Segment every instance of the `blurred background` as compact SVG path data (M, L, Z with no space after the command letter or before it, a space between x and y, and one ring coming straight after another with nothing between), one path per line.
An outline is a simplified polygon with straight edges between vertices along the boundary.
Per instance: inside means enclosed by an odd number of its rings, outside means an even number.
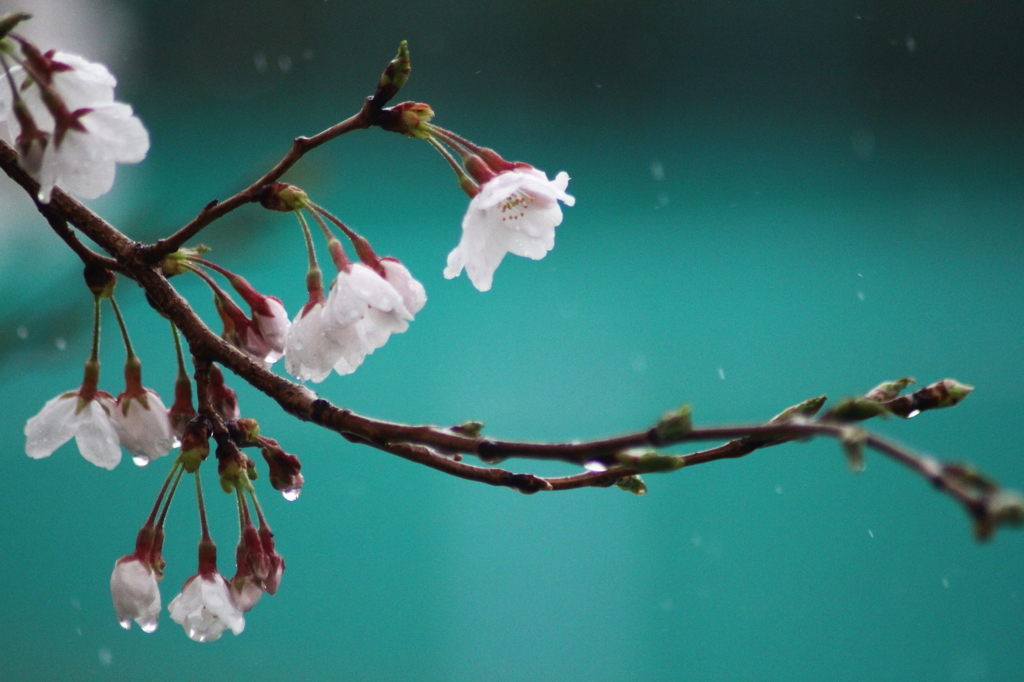
M567 210L554 251L540 262L508 257L487 294L441 274L467 204L445 163L426 144L375 130L356 132L315 151L286 177L371 240L378 252L400 257L427 288L429 302L406 333L394 337L353 375L312 386L324 397L371 417L451 425L478 418L492 436L536 440L589 439L647 427L666 409L690 402L699 425L758 422L809 396L861 394L882 380L914 375L924 384L949 376L978 387L957 409L872 426L923 453L973 462L1011 487L1024 487L1024 326L1024 5L1008 1L544 1L434 2L0 0L0 10L25 9L37 15L22 31L40 43L107 63L153 139L146 162L119 169L114 191L90 205L130 236L152 241L251 182L284 154L294 136L314 133L355 112L402 39L410 41L414 71L401 97L430 103L438 124L548 172L569 171L576 207ZM248 614L245 633L205 645L192 643L166 613L152 636L118 627L106 585L115 559L129 552L171 461L99 471L67 445L45 461L25 457L23 425L52 396L78 386L88 350L91 303L76 260L35 213L28 198L4 178L0 190L0 452L8 485L0 498L0 680L352 679L357 680L1019 680L1024 662L1024 537L1010 530L979 546L961 509L897 465L870 454L864 474L852 476L836 443L794 444L646 480L651 492L639 498L613 488L531 496L456 480L297 422L232 377L245 414L302 459L307 482L301 500L289 504L260 479L258 489L288 566L280 591ZM250 205L202 233L212 257L297 311L304 301L304 246L295 219ZM170 332L129 282L118 289L147 382L170 400L175 370ZM168 519L164 604L196 570L197 514L191 488L183 485ZM204 471L222 571L230 575L237 532L233 502ZM112 317L104 317L102 388L118 394L124 353ZM199 282L181 279L180 289L212 326L217 322L209 294ZM512 469L562 475L572 467L511 461Z

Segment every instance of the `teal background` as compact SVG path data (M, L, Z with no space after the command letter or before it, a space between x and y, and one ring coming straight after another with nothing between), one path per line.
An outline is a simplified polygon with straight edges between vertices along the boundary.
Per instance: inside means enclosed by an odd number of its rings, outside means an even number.
M962 406L909 421L875 422L877 430L919 451L972 462L1013 488L1024 486L1024 10L1019 2L24 2L39 17L24 30L102 60L119 76L118 99L131 102L153 136L145 162L119 169L115 191L91 204L133 238L155 239L187 221L211 198L225 198L248 183L286 152L291 137L315 133L356 110L402 38L411 44L414 73L402 96L431 104L438 124L549 172L570 174L577 202L558 231L556 248L542 262L508 257L491 292L442 278L445 257L458 240L465 199L443 161L425 144L375 130L356 132L312 153L286 177L368 237L379 251L401 258L426 287L430 301L404 335L395 336L351 377L334 377L312 388L331 400L375 418L449 425L479 418L490 435L528 440L588 439L648 427L664 410L689 401L700 425L764 421L781 409L823 391L835 398L863 392L884 379L953 377L978 387ZM1015 680L1024 677L1022 536L1010 529L986 545L976 543L961 509L899 466L871 454L863 475L850 475L838 446L830 441L782 446L744 458L647 478L650 493L638 498L613 488L524 496L506 489L485 488L348 442L285 416L267 399L231 379L245 414L302 459L307 487L289 504L259 480L261 497L288 565L280 591L247 614L245 632L196 645L164 614L156 634L120 630L106 588L113 563L134 541L170 461L138 470L127 460L112 473L86 463L71 444L45 461L23 455L23 423L56 394L80 382L86 360L91 303L77 263L33 211L30 201L3 182L0 190L0 680ZM222 264L283 299L291 312L304 302L304 247L294 218L247 206L211 227L200 238ZM174 354L166 325L126 280L118 287L146 381L170 400ZM165 605L194 571L198 524L192 489L184 486L170 511ZM232 499L204 471L222 571L230 575L237 533ZM109 309L104 318L102 387L120 392L123 357ZM212 325L217 320L207 293L196 280L179 287ZM565 465L508 461L514 470L567 474Z

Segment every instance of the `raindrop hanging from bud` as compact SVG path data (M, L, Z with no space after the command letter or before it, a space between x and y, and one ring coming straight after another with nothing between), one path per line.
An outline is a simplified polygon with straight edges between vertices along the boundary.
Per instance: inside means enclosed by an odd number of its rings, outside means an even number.
M132 459L134 464L139 467L144 467L148 465L151 460L145 456L135 455Z
M282 490L282 495L284 499L290 502L294 502L299 498L301 491L301 487L295 487Z

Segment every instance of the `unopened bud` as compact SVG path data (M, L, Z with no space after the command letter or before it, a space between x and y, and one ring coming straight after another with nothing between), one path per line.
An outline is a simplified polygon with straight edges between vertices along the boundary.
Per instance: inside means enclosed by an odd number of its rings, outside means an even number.
M942 408L951 407L956 405L964 399L974 390L973 386L962 384L952 379L945 379L926 387L931 391L935 392L939 399L936 408Z
M385 130L402 134L411 137L427 138L431 135L429 121L435 116L432 108L427 104L412 102L404 102L382 111L377 118L377 125Z
M846 399L827 412L826 419L838 421L863 421L878 416L885 416L889 414L887 407L875 401L862 397Z
M378 109L386 105L399 91L407 83L411 70L411 64L407 41L402 41L399 46L397 55L388 65L379 80L376 91L371 100L373 106Z
M781 423L790 421L798 417L803 417L807 418L812 417L820 410L827 400L827 395L822 395L802 401L802 402L787 408L771 419L768 423Z
M0 39L4 38L21 22L32 18L31 14L24 12L10 12L0 16Z
M639 475L634 475L625 477L619 479L615 484L620 489L632 493L639 496L647 493L647 486Z
M616 461L623 466L641 473L658 473L676 470L686 465L684 457L675 455L665 455L652 451L634 451L630 450L616 454Z
M297 187L284 183L275 182L265 186L258 191L256 196L261 205L266 209L282 212L291 212L308 206L308 198L305 192Z
M226 493L234 493L241 478L247 470L246 458L232 441L223 438L218 444L216 455L218 462L218 472L222 490Z
M683 405L679 409L665 413L655 427L655 433L658 443L669 443L685 437L692 429L692 411L690 405Z
M880 402L887 402L894 399L908 386L915 383L915 378L905 377L900 379L881 383L863 396L870 400L874 400Z
M252 445L256 445L260 431L258 422L254 419L250 418L244 418L226 423L231 439L241 447Z
M84 270L84 276L87 286L95 297L108 299L112 297L116 282L116 277L114 273L103 267L92 264L88 264Z
M293 491L301 490L304 480L300 472L301 468L301 463L298 457L285 452L273 438L261 438L260 443L260 450L267 463L272 487L280 491Z
M212 429L207 419L199 417L190 421L185 428L181 441L181 448L179 457L186 472L195 473L199 468L201 463L208 457L210 452L209 439Z
M451 427L450 430L455 433L471 438L480 438L485 423L477 421L468 421L463 424Z
M223 373L217 365L211 363L209 373L209 393L212 405L220 417L226 422L237 420L240 416L237 395L234 390L225 384Z

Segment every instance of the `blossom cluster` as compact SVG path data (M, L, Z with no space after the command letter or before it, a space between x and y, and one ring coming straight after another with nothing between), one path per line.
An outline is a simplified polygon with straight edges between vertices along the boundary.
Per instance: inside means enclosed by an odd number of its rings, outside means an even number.
M77 55L55 51L41 52L26 40L18 38L24 58L20 64L9 67L4 60L3 66L9 87L0 87L0 137L16 145L20 153L22 166L39 182L38 198L43 204L50 201L53 188L58 185L85 198L96 198L112 189L116 163L136 163L143 160L150 146L148 133L129 105L113 100L116 80L105 66L88 61Z
M168 408L156 391L143 385L140 365L113 294L115 274L92 264L84 273L94 300L93 343L82 384L51 399L25 424L26 454L35 459L46 458L73 438L85 460L108 470L117 467L125 449L140 467L179 449L150 514L138 534L135 551L116 561L109 583L117 619L126 630L134 620L146 633L157 629L162 602L159 586L166 566L162 553L167 512L183 475L194 475L201 526L197 571L167 606L172 618L195 641L214 641L228 629L238 635L245 628L244 616L264 595L277 592L285 566L251 484L258 476L255 463L241 449L257 446L266 461L271 485L289 500L297 499L303 484L300 463L274 440L260 435L255 420L242 419L237 399L217 365L194 358L199 410L193 404L192 385L177 329L172 322L178 365L173 404ZM294 186L273 182L262 187L256 197L267 209L295 213L302 228L309 260L306 275L307 299L291 319L281 298L261 293L243 277L205 258L206 247L181 248L159 262L164 276L196 275L208 285L223 326L222 339L268 369L283 358L285 371L300 381L323 382L330 374L349 375L394 334L403 333L427 303L425 288L396 257L379 257L368 242ZM62 51L42 51L12 30L28 15L0 16L0 135L17 148L20 166L39 183L38 202L50 203L55 187L92 199L112 189L116 164L141 162L149 148L149 135L129 105L113 100L116 81L106 67ZM377 126L427 141L447 159L471 200L462 224L462 239L449 256L443 275L451 280L465 270L476 289L487 291L506 252L538 260L554 247L554 229L563 221L559 202L572 206L566 172L552 179L526 163L506 161L494 152L429 123L434 112L425 104L406 103L378 111ZM199 471L211 452L210 439L216 440L217 474L223 491L236 494L239 524L235 577L226 578L217 570L216 547L209 533ZM102 301L110 301L126 346L125 389L115 397L99 388L99 333ZM408 79L408 52L399 52L372 101L384 103ZM335 273L326 286L306 215L321 228ZM350 259L335 231L347 238L358 259ZM247 312L234 299L229 288L246 304ZM222 287L215 275L225 278L230 287Z

